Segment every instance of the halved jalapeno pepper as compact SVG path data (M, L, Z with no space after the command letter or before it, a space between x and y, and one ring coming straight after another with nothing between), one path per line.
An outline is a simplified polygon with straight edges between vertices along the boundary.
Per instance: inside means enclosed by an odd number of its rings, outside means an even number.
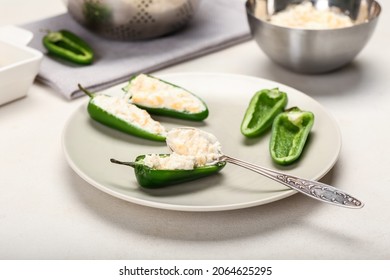
M50 54L74 63L86 65L92 63L94 58L94 53L91 47L82 39L75 34L69 31L65 30L61 30L53 33L51 30L48 34L43 37L43 44L46 48Z
M301 111L298 107L294 107L278 115L275 119L272 126L272 131L270 143L270 153L273 160L277 163L283 165L287 165L296 161L301 155L314 122L314 113L307 111Z
M204 101L194 94L176 85L150 75L142 74L132 76L127 85L123 89L130 97L130 101L134 104L152 114L160 115L194 121L201 121L207 118L209 114L208 107Z
M122 97L118 97L98 94L94 94L85 89L79 84L80 91L81 90L90 97L87 109L91 118L105 125L129 134L143 138L158 141L165 141L166 137L166 129L158 122L153 120L147 112L128 102L128 100Z
M255 93L250 102L243 119L241 126L241 133L248 137L253 137L261 135L265 131L272 126L272 122L277 115L283 111L287 103L287 94L281 91L277 88L272 89L264 89L259 91Z
M136 158L134 162L124 162L113 159L112 158L110 162L119 164L126 165L133 167L137 181L142 187L147 188L159 188L195 180L218 173L219 171L223 169L227 162L218 162L211 165L207 165L196 167L193 169L185 170L187 169L155 169L148 166L144 164L145 155L141 155ZM170 156L169 154L160 154L159 157L165 157Z

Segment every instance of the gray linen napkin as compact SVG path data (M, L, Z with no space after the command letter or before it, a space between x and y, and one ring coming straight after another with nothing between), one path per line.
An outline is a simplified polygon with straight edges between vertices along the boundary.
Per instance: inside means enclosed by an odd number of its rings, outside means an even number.
M35 36L29 46L47 53L42 44L42 38L45 34L44 30L52 30L67 29L77 34L88 42L93 48L97 58L91 66L78 66L62 63L45 55L37 78L52 87L69 99L75 98L83 95L79 90L77 84L79 83L93 91L98 91L128 80L130 76L140 72L147 73L183 61L233 45L250 39L250 33L246 17L245 8L243 1L237 0L204 0L201 4L198 12L191 23L184 29L174 34L159 38L145 41L116 41L105 39L93 34L74 21L68 13L24 25L23 27L33 32Z

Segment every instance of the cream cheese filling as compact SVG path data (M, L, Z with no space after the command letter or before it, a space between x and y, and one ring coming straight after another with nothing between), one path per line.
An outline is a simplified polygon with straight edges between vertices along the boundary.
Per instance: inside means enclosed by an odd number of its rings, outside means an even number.
M206 108L202 101L189 92L179 87L174 86L144 74L140 74L130 82L127 93L130 97L132 103L146 107L157 108L165 108L183 112L196 113L203 112Z
M92 103L118 118L131 124L139 128L150 132L156 134L166 136L167 132L164 126L163 126L158 122L152 119L148 112L139 108L136 106L128 102L128 100L122 97L111 96L103 95L97 95L92 99Z

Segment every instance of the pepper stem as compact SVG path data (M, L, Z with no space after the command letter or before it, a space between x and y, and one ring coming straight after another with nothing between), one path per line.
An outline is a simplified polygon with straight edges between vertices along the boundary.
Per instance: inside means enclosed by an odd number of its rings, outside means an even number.
M133 162L124 162L114 159L111 158L110 161L113 163L123 165L130 166L134 168L135 167L135 163Z
M78 85L79 89L91 98L95 97L94 96L94 94L83 87L79 84Z

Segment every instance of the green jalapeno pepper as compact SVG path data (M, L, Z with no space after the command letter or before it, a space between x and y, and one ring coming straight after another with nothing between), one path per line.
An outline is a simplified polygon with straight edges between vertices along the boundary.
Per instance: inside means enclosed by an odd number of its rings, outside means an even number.
M204 101L194 94L176 85L150 75L142 74L132 76L127 85L123 89L126 93L130 93L130 99L132 103L152 114L161 115L176 118L194 121L201 121L207 118L209 114L208 107ZM153 88L148 94L155 94L154 98L155 104L146 104L138 99L135 95L137 90L135 84L140 77L148 79L149 82L155 83L156 87L160 87L159 91L167 96L160 98L158 97L158 93L153 93ZM162 104L164 98L167 99L173 98L175 90L180 90L180 92L188 96L183 98L177 97L176 101L169 104ZM191 108L192 105L178 108L175 105L185 102L189 98L193 99L197 105L196 109Z
M85 89L80 85L78 85L83 92L90 97L90 99L87 108L89 114L91 118L105 125L120 131L136 136L147 139L158 141L165 141L166 138L165 133L166 133L165 129L161 125L161 132L159 133L142 128L140 125L136 125L135 123L121 117L110 112L105 108L95 103L95 98L100 98L103 96L98 94L94 94ZM140 111L150 117L148 113L132 104L128 103L128 99L122 99L117 97L102 95L108 98L117 98L120 102L124 102L126 106L134 106L134 110ZM155 121L150 118L151 123Z
M188 170L176 169L157 169L151 168L144 164L145 155L139 155L135 160L135 162L124 162L113 159L110 159L112 163L127 165L133 167L137 181L142 187L147 188L159 188L195 180L217 173L224 168L227 162L218 162L214 164L197 167L193 169ZM169 156L169 154L160 154L159 157L165 157Z
M85 65L93 63L94 54L92 48L82 39L75 34L69 31L65 30L61 30L56 32L50 32L45 36L43 38L43 44L46 48L50 54L74 63Z
M281 91L277 88L272 89L264 89L255 93L250 102L243 119L241 126L241 132L244 136L251 137L259 136L269 128L271 127L274 119L277 115L283 111L287 103L287 94Z
M314 113L307 111L301 111L298 107L294 107L278 115L275 119L272 126L272 131L270 143L270 153L273 160L277 163L283 165L287 165L293 163L300 157L314 122Z

